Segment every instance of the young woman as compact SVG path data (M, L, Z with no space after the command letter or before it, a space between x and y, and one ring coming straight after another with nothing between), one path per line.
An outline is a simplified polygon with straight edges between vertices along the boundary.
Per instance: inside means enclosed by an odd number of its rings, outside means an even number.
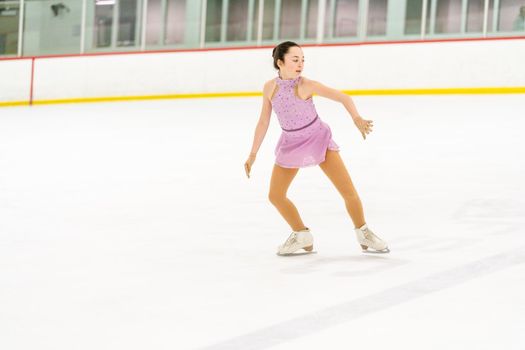
M372 127L372 121L363 119L358 113L350 96L315 81L301 76L304 66L304 56L300 46L293 42L287 41L276 46L273 50L274 67L278 72L278 77L265 83L263 90L263 101L261 114L256 128L251 152L244 166L248 178L258 150L263 140L269 125L272 107L276 112L282 131L275 150L276 158L270 183L269 199L290 226L293 232L284 243L278 247L277 255L288 255L302 249L310 253L313 249L313 238L309 228L305 226L295 206L286 196L288 188L300 168L318 165L329 178L343 198L348 212L354 224L357 239L364 252L389 253L386 242L377 237L366 224L360 199L339 153L339 146L333 141L330 127L317 114L312 98L314 94L342 103L351 115L355 124L365 140Z

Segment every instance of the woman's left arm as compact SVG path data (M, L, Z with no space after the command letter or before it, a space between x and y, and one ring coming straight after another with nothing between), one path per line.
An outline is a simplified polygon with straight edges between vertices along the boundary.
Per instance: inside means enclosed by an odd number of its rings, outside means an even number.
M342 103L350 114L355 124L361 133L363 138L366 139L366 135L372 131L373 124L373 120L367 120L363 119L357 111L356 107L352 100L350 96L340 91L326 86L314 80L309 81L313 93L333 100Z
M351 97L341 91L328 87L317 81L310 80L311 88L314 94L342 103L347 110L350 114L353 119L360 118L360 116L353 101Z

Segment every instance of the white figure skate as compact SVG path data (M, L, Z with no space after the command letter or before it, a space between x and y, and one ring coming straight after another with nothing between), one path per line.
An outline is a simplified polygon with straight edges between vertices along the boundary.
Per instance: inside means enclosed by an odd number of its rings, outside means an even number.
M370 253L386 253L390 252L389 248L387 247L387 243L378 237L368 228L367 224L364 224L362 227L354 229L356 233L357 239L363 250L363 252ZM368 248L372 248L374 250L368 250Z
M293 231L284 243L278 247L277 255L285 256L288 255L301 255L306 254L317 253L313 249L313 237L308 227L304 229L299 231ZM299 250L303 249L307 252L298 253L294 253Z

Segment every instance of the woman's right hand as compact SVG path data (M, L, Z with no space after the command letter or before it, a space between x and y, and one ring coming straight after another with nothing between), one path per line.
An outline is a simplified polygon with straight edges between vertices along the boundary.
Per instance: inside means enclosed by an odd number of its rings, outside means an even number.
M256 154L251 153L247 161L245 162L244 166L247 177L249 178L251 176L249 176L251 169L252 166L255 161L256 155Z

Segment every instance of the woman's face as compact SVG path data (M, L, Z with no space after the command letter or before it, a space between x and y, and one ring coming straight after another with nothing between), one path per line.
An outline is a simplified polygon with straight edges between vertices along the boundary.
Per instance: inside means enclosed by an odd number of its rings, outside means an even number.
M303 70L304 66L304 57L301 47L294 46L289 48L288 52L284 56L284 66L281 62L280 68L282 75L294 78L300 75Z

